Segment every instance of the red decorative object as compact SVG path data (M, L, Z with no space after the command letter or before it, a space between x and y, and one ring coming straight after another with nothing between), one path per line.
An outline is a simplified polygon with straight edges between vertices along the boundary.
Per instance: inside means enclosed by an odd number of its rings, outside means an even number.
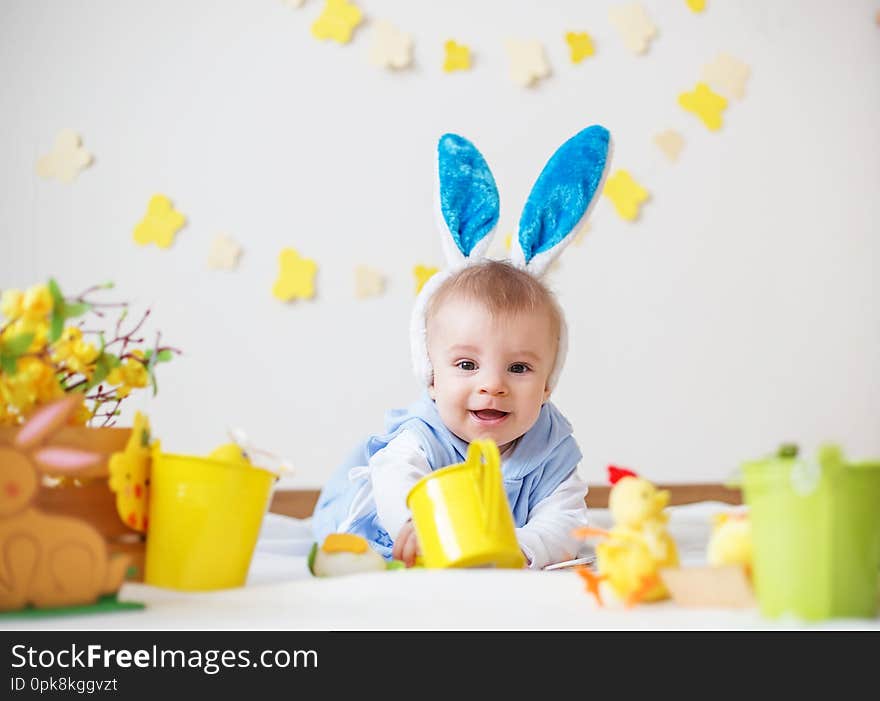
M627 468L619 467L614 465L610 465L607 467L608 473L608 481L613 485L623 477L628 476L638 477L637 473Z

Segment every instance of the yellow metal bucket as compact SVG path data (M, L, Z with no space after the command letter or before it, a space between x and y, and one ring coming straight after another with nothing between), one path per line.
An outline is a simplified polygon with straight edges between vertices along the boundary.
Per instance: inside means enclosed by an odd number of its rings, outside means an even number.
M414 485L406 498L421 549L421 561L426 568L477 567L522 568L526 561L516 539L514 520L503 486L498 448L492 440L477 440L470 444L465 462L445 467L426 476Z
M181 590L198 591L237 587L244 585L276 475L260 468L198 457L157 453L154 457L151 470L148 537L146 547L145 582L150 585Z

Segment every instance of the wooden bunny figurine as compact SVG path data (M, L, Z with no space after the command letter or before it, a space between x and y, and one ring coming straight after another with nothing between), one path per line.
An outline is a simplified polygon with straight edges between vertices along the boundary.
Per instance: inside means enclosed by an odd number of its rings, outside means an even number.
M40 486L40 471L76 476L77 471L97 465L103 459L100 454L64 447L42 445L50 436L64 425L67 418L81 403L82 395L72 395L39 409L17 433L12 446L0 446L0 610L18 610L29 604L41 608L91 604L104 594L116 592L123 581L129 562L128 555L109 558L105 541L95 528L78 519L44 513L32 506Z

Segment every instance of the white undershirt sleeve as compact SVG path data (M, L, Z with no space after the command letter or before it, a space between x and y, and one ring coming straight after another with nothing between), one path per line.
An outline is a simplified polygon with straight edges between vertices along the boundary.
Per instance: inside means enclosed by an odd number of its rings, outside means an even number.
M521 528L516 529L517 538L521 548L529 561L529 569L540 569L548 564L574 558L581 544L572 534L573 530L587 525L587 508L584 500L588 489L586 483L580 479L576 469L572 475L560 484L556 490L539 502L530 512L527 523Z
M410 512L406 505L406 498L410 490L418 480L431 472L424 449L420 445L419 437L415 432L404 429L382 449L376 452L369 461L369 473L379 521L391 538L395 540L401 528L410 517Z

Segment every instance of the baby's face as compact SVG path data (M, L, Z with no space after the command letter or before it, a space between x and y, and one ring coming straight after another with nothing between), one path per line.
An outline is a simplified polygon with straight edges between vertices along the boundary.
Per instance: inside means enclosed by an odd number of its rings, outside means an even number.
M544 310L495 318L479 303L452 298L444 302L428 322L428 350L434 373L434 381L429 391L445 424L455 435L468 442L478 438L492 438L502 450L533 426L550 392L547 383L555 358L558 340L549 315Z

